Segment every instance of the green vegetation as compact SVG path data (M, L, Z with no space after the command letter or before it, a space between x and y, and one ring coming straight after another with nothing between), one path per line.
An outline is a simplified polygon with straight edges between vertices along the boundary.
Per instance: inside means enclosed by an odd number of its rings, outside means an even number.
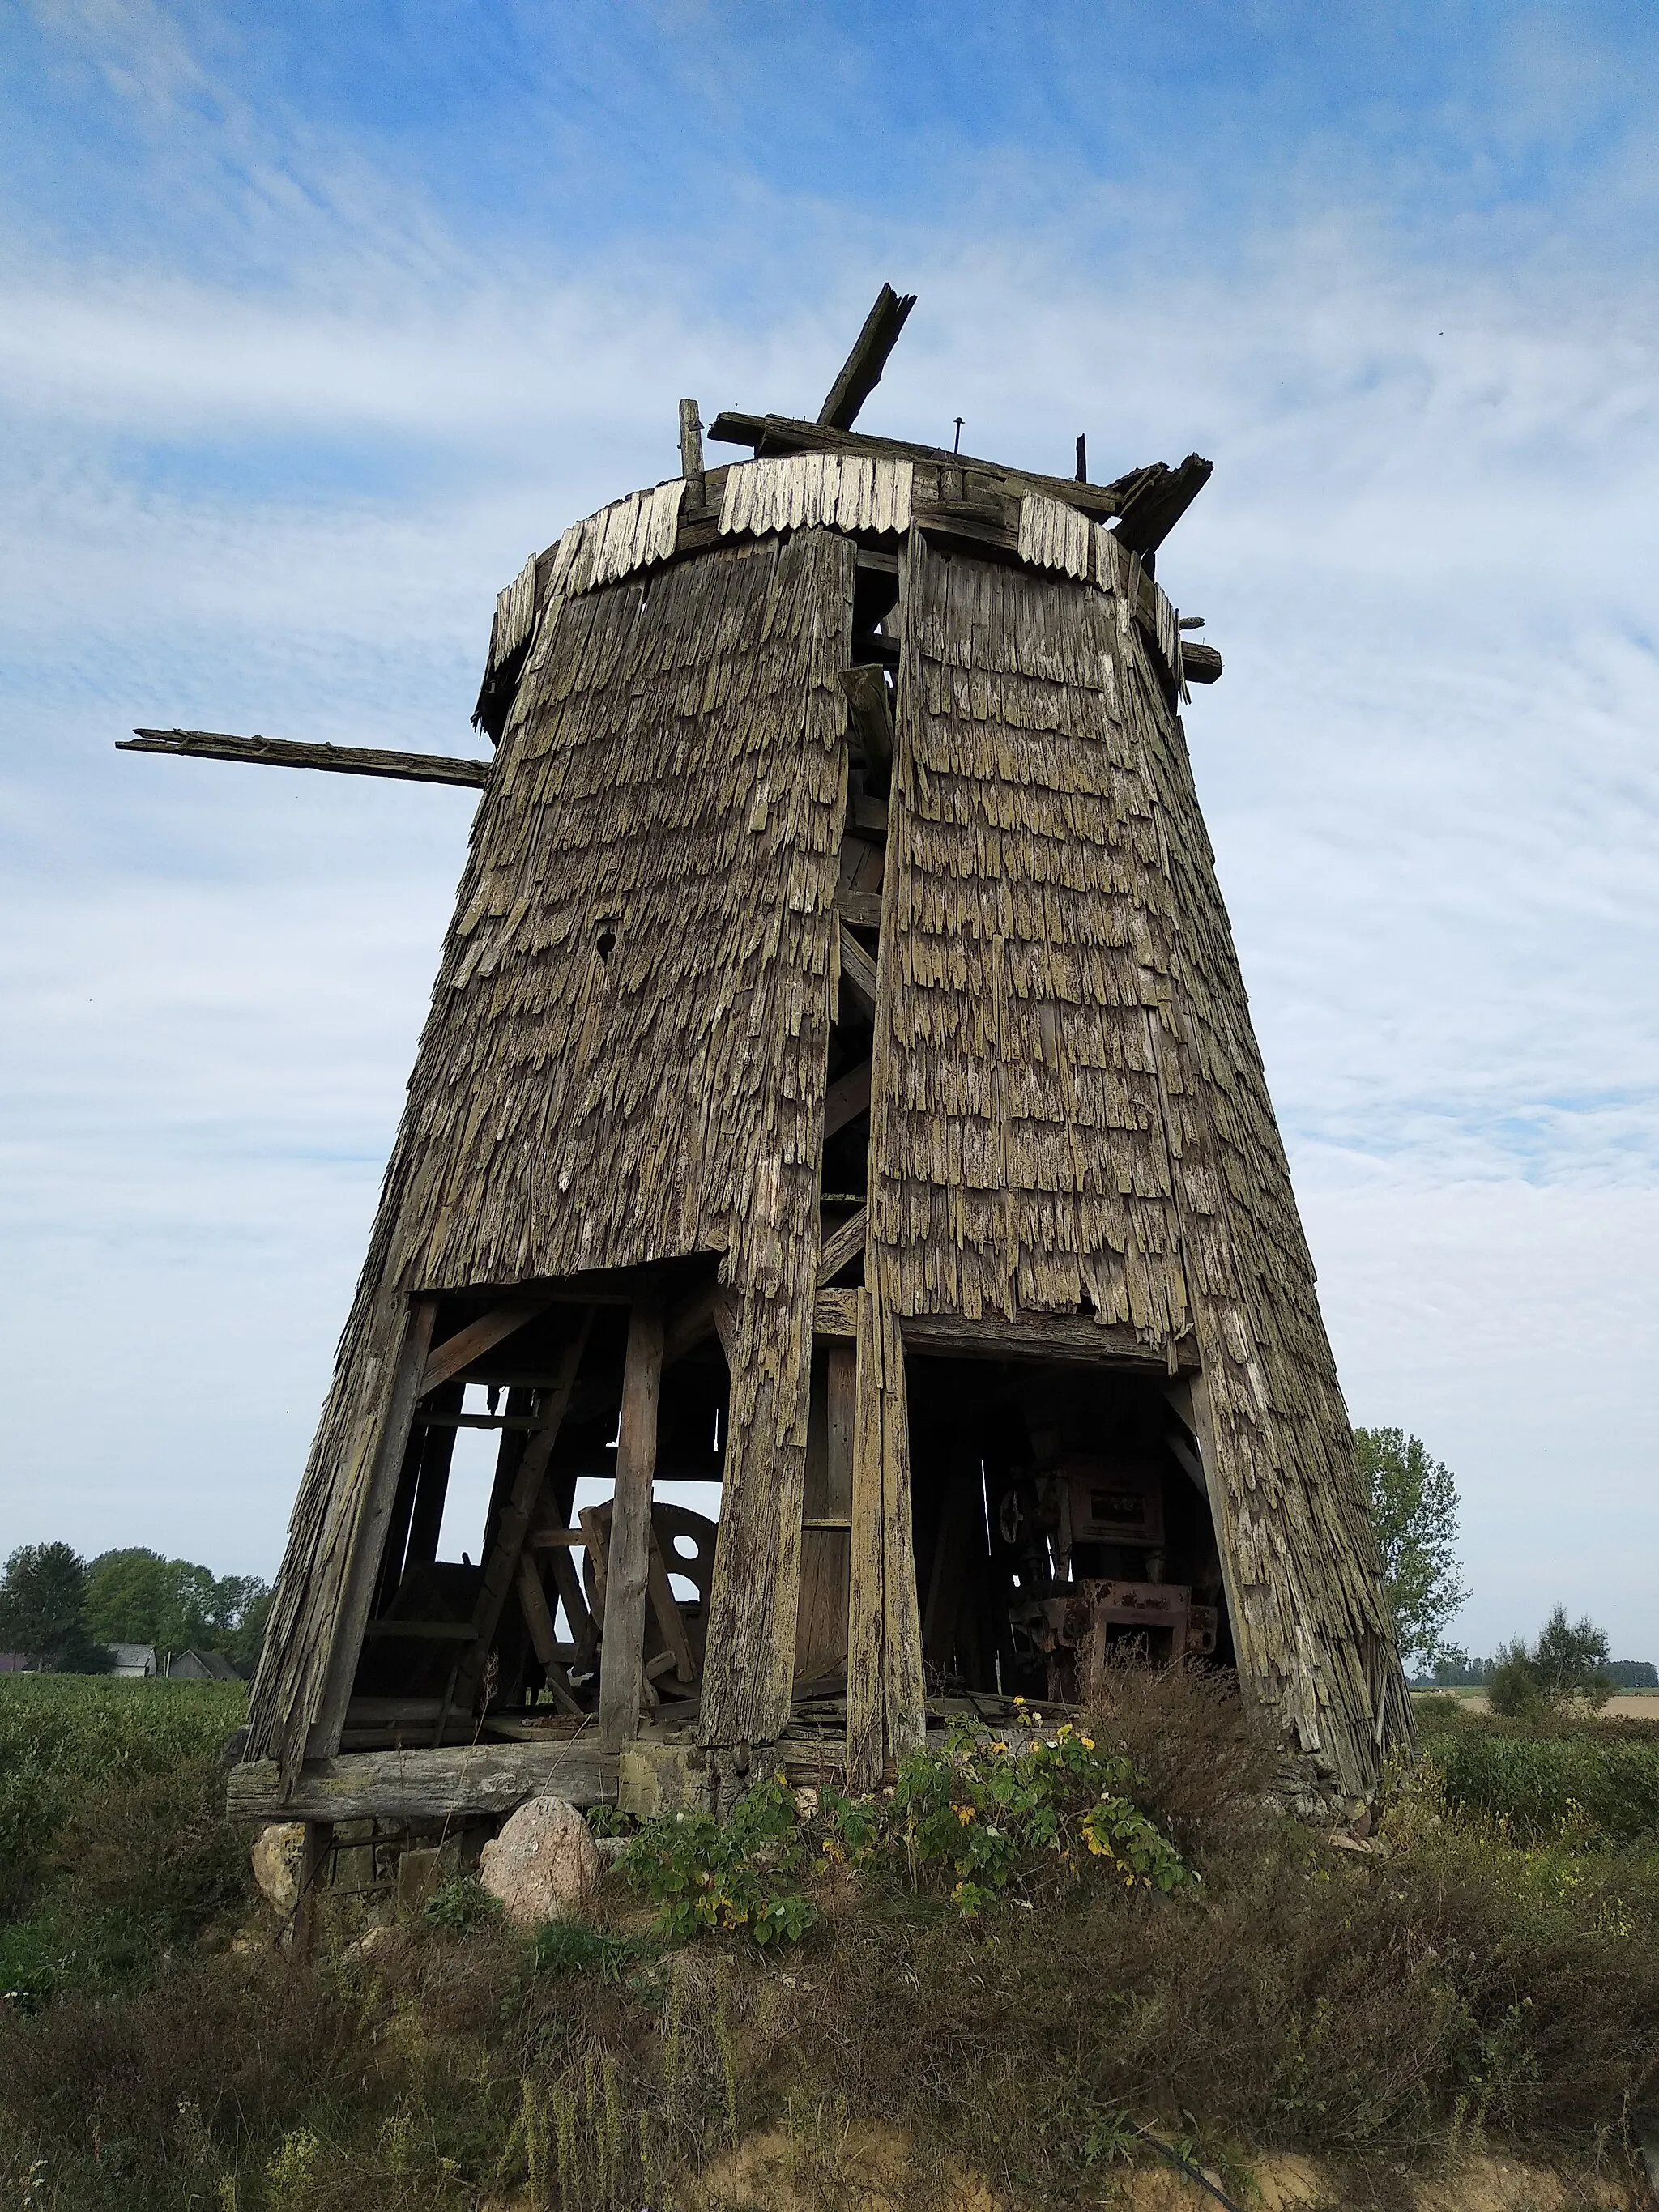
M22 1655L33 1665L68 1674L108 1673L112 1662L87 1629L82 1615L87 1585L86 1565L67 1543L20 1547L9 1557L0 1584L0 1648Z
M1431 1456L1421 1440L1396 1428L1358 1428L1354 1432L1363 1475L1366 1482L1402 1660L1431 1667L1446 1650L1445 1632L1470 1593L1459 1574L1456 1553L1459 1504L1455 1478L1449 1468Z
M105 1553L88 1565L67 1543L21 1547L11 1554L0 1577L0 1649L22 1654L35 1668L58 1673L108 1673L113 1662L106 1647L118 1642L154 1645L160 1653L198 1650L220 1651L246 1676L257 1664L272 1595L259 1577L216 1577L205 1567L137 1547Z
M1098 2205L1148 2117L1225 2178L1260 2147L1304 2150L1332 2163L1335 2202L1401 2202L1408 2171L1480 2142L1589 2175L1585 2202L1609 2203L1628 2180L1629 2126L1659 2087L1659 1726L1561 1717L1516 1725L1425 1700L1425 1760L1387 1799L1376 1837L1348 1850L1266 1804L1274 1760L1218 1680L1123 1670L1085 1727L958 1739L907 1767L902 1790L862 1802L761 1782L723 1863L697 1824L673 1822L687 1887L811 1906L798 1941L759 1944L740 1911L675 1917L666 1828L646 1822L630 1849L636 1880L608 1883L590 1917L517 1934L459 1880L362 1947L371 1909L359 1897L327 1899L313 1955L291 1956L248 1884L245 1844L220 1818L219 1741L238 1717L234 1686L28 1679L0 1682L1 1844L28 1861L7 1903L9 1959L34 1942L51 1969L0 2008L0 2198L54 2212L202 2206L252 2212L556 2206L562 2212L703 2211L763 2135L782 2145L793 2201L813 2212L859 2197L849 2146L873 2134L895 2145L891 2203L927 2205L951 2171L975 2170L1009 2208ZM997 1826L988 1857L967 1839Z
M1608 1638L1587 1618L1570 1625L1563 1607L1557 1606L1534 1646L1521 1639L1500 1647L1487 1682L1489 1701L1494 1712L1516 1719L1536 1718L1553 1708L1577 1705L1597 1707L1605 1704L1613 1687L1607 1673Z

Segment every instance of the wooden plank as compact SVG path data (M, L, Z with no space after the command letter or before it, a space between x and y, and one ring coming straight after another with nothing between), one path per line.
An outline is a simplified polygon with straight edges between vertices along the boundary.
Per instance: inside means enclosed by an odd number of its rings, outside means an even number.
M870 1109L872 1063L866 1059L845 1073L829 1086L825 1099L823 1139L825 1142Z
M489 781L492 761L368 748L353 748L196 731L138 729L133 738L116 743L118 750L312 769L402 781L478 788Z
M658 1407L665 1331L661 1285L647 1282L638 1291L631 1316L627 1345L606 1576L605 1623L600 1653L599 1723L601 1748L613 1752L636 1733L644 1687L643 1640L649 1571L652 1490L656 1456Z
M865 400L878 383L887 360L915 302L915 295L899 295L884 282L854 346L820 410L818 423L843 431L850 430Z
M993 488L1017 496L1033 491L1057 499L1105 521L1119 514L1138 488L1154 470L1139 468L1108 484L1085 484L912 442L836 430L830 426L775 415L761 416L726 410L707 428L708 438L775 455L817 451L859 453L909 459L931 466L975 472L989 479Z
M579 1510L578 1520L585 1539L587 1560L591 1565L593 1586L590 1615L599 1635L603 1635L606 1607L609 1536L607 1522L599 1507L584 1507Z
M474 1647L464 1659L456 1680L453 1702L460 1711L471 1712L507 1597L515 1578L526 1537L559 1432L569 1406L593 1319L591 1309L584 1314L562 1357L556 1382L542 1411L542 1421L523 1453L499 1518L473 1614Z
M848 933L842 932L840 940L842 980L868 1018L873 1021L877 1005L877 977L875 963L862 945Z
M848 805L848 822L852 830L884 844L888 836L890 824L890 810L887 802L860 793L854 795Z
M1164 1343L1147 1345L1127 1328L1097 1323L1085 1316L1024 1314L1013 1323L995 1317L972 1321L956 1316L905 1316L901 1323L906 1345L915 1352L994 1358L1050 1360L1145 1368L1163 1374L1193 1370L1199 1364L1195 1339L1189 1334L1175 1340L1175 1368L1170 1367L1170 1347Z
M833 907L843 920L855 926L874 930L880 928L882 918L882 899L878 893L838 889L834 896Z
M534 1561L522 1554L519 1563L517 1584L520 1607L536 1656L542 1666L546 1684L556 1702L570 1715L580 1715L583 1710L570 1692L562 1662L569 1653L557 1640L553 1618Z
M579 1572L568 1549L560 1548L552 1552L549 1564L555 1587L576 1645L576 1662L586 1665L591 1659L599 1640L597 1626L588 1607Z
M413 1423L419 1383L431 1342L439 1301L429 1295L412 1301L392 1375L372 1468L353 1540L320 1698L307 1741L307 1755L327 1757L337 1748L354 1681Z
M868 1289L855 1291L856 1346L848 1641L847 1756L848 1787L855 1793L874 1790L884 1764L882 1461L879 1347L873 1296Z
M1218 682L1223 673L1223 660L1219 652L1212 647L1183 640L1181 647L1182 672L1188 683L1206 685Z
M1127 549L1146 556L1161 545L1212 474L1213 464L1194 453L1173 471L1165 468L1148 477L1125 505L1116 530L1120 540Z
M817 1280L817 1288L824 1287L847 1266L865 1249L868 1224L868 1206L861 1206L823 1243Z
M287 1798L282 1795L279 1769L274 1759L233 1767L226 1796L229 1818L249 1821L313 1820L332 1822L366 1818L441 1819L454 1816L505 1814L533 1797L557 1795L579 1806L615 1800L617 1762L588 1741L544 1746L512 1743L362 1753L306 1762Z
M890 771L894 744L894 732L890 702L884 673L881 665L872 662L858 665L841 671L838 683L847 701L851 725L864 750L867 763L884 787Z
M518 1292L442 1341L430 1351L420 1385L420 1395L423 1396L520 1329L553 1302L546 1292Z
M897 1318L877 1304L877 1317L883 1340L881 1370L882 1657L884 1750L888 1761L900 1761L926 1741L926 1697L913 1518L904 1353Z

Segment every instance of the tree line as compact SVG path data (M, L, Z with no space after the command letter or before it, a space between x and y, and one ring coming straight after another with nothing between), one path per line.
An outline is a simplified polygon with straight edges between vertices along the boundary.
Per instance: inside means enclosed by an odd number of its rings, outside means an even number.
M271 1597L270 1586L258 1576L216 1576L204 1566L140 1547L111 1550L87 1561L66 1542L20 1547L10 1554L0 1579L0 1646L49 1671L96 1674L112 1670L114 1644L154 1645L159 1655L192 1650L220 1652L242 1674L251 1674L258 1661Z

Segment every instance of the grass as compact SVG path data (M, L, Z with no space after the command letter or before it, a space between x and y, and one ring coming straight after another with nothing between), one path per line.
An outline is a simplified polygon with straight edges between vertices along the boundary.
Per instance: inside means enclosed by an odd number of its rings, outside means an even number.
M48 1984L0 2014L0 2200L80 2212L197 2205L252 2212L549 2205L569 2212L713 2206L712 2181L762 2139L784 2143L793 2203L824 2208L858 2197L847 2157L860 2132L902 2151L895 2205L928 2204L951 2171L975 2170L1009 2206L1098 2205L1135 2121L1152 2117L1226 2176L1265 2146L1332 2160L1347 2203L1403 2203L1401 2179L1480 2142L1601 2177L1601 2203L1626 2173L1632 2123L1659 2104L1659 1832L1630 1828L1649 1745L1609 1725L1533 1736L1427 1714L1428 1761L1393 1791L1375 1853L1346 1854L1264 1803L1270 1755L1218 1682L1125 1674L1091 1725L1137 1769L1136 1802L1202 1879L1170 1893L1127 1888L1094 1861L963 1919L946 1882L885 1861L813 1871L814 1923L800 1942L759 1948L744 1934L666 1942L645 1905L611 1884L593 1917L521 1936L463 1906L400 1923L364 1951L361 1903L334 1904L317 1954L290 1959L248 1888L244 1847L217 1815L216 1745L234 1706L150 1705L155 1685L0 1685L0 1803L27 1829L18 1744L33 1744L46 1831L6 1929L76 1931ZM1559 1757L1604 1790L1596 1821L1556 1814L1539 1778ZM115 1713L128 1768L113 1794L99 1770Z

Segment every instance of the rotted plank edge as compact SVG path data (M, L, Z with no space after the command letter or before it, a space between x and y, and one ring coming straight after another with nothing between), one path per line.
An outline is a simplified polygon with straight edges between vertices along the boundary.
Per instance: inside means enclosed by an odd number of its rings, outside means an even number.
M597 1744L570 1743L548 1747L493 1743L447 1748L356 1753L304 1764L289 1796L281 1795L279 1769L274 1759L241 1765L231 1770L227 1791L227 1812L233 1820L271 1821L501 1815L536 1797L554 1795L578 1806L615 1801L617 1759L600 1753Z

